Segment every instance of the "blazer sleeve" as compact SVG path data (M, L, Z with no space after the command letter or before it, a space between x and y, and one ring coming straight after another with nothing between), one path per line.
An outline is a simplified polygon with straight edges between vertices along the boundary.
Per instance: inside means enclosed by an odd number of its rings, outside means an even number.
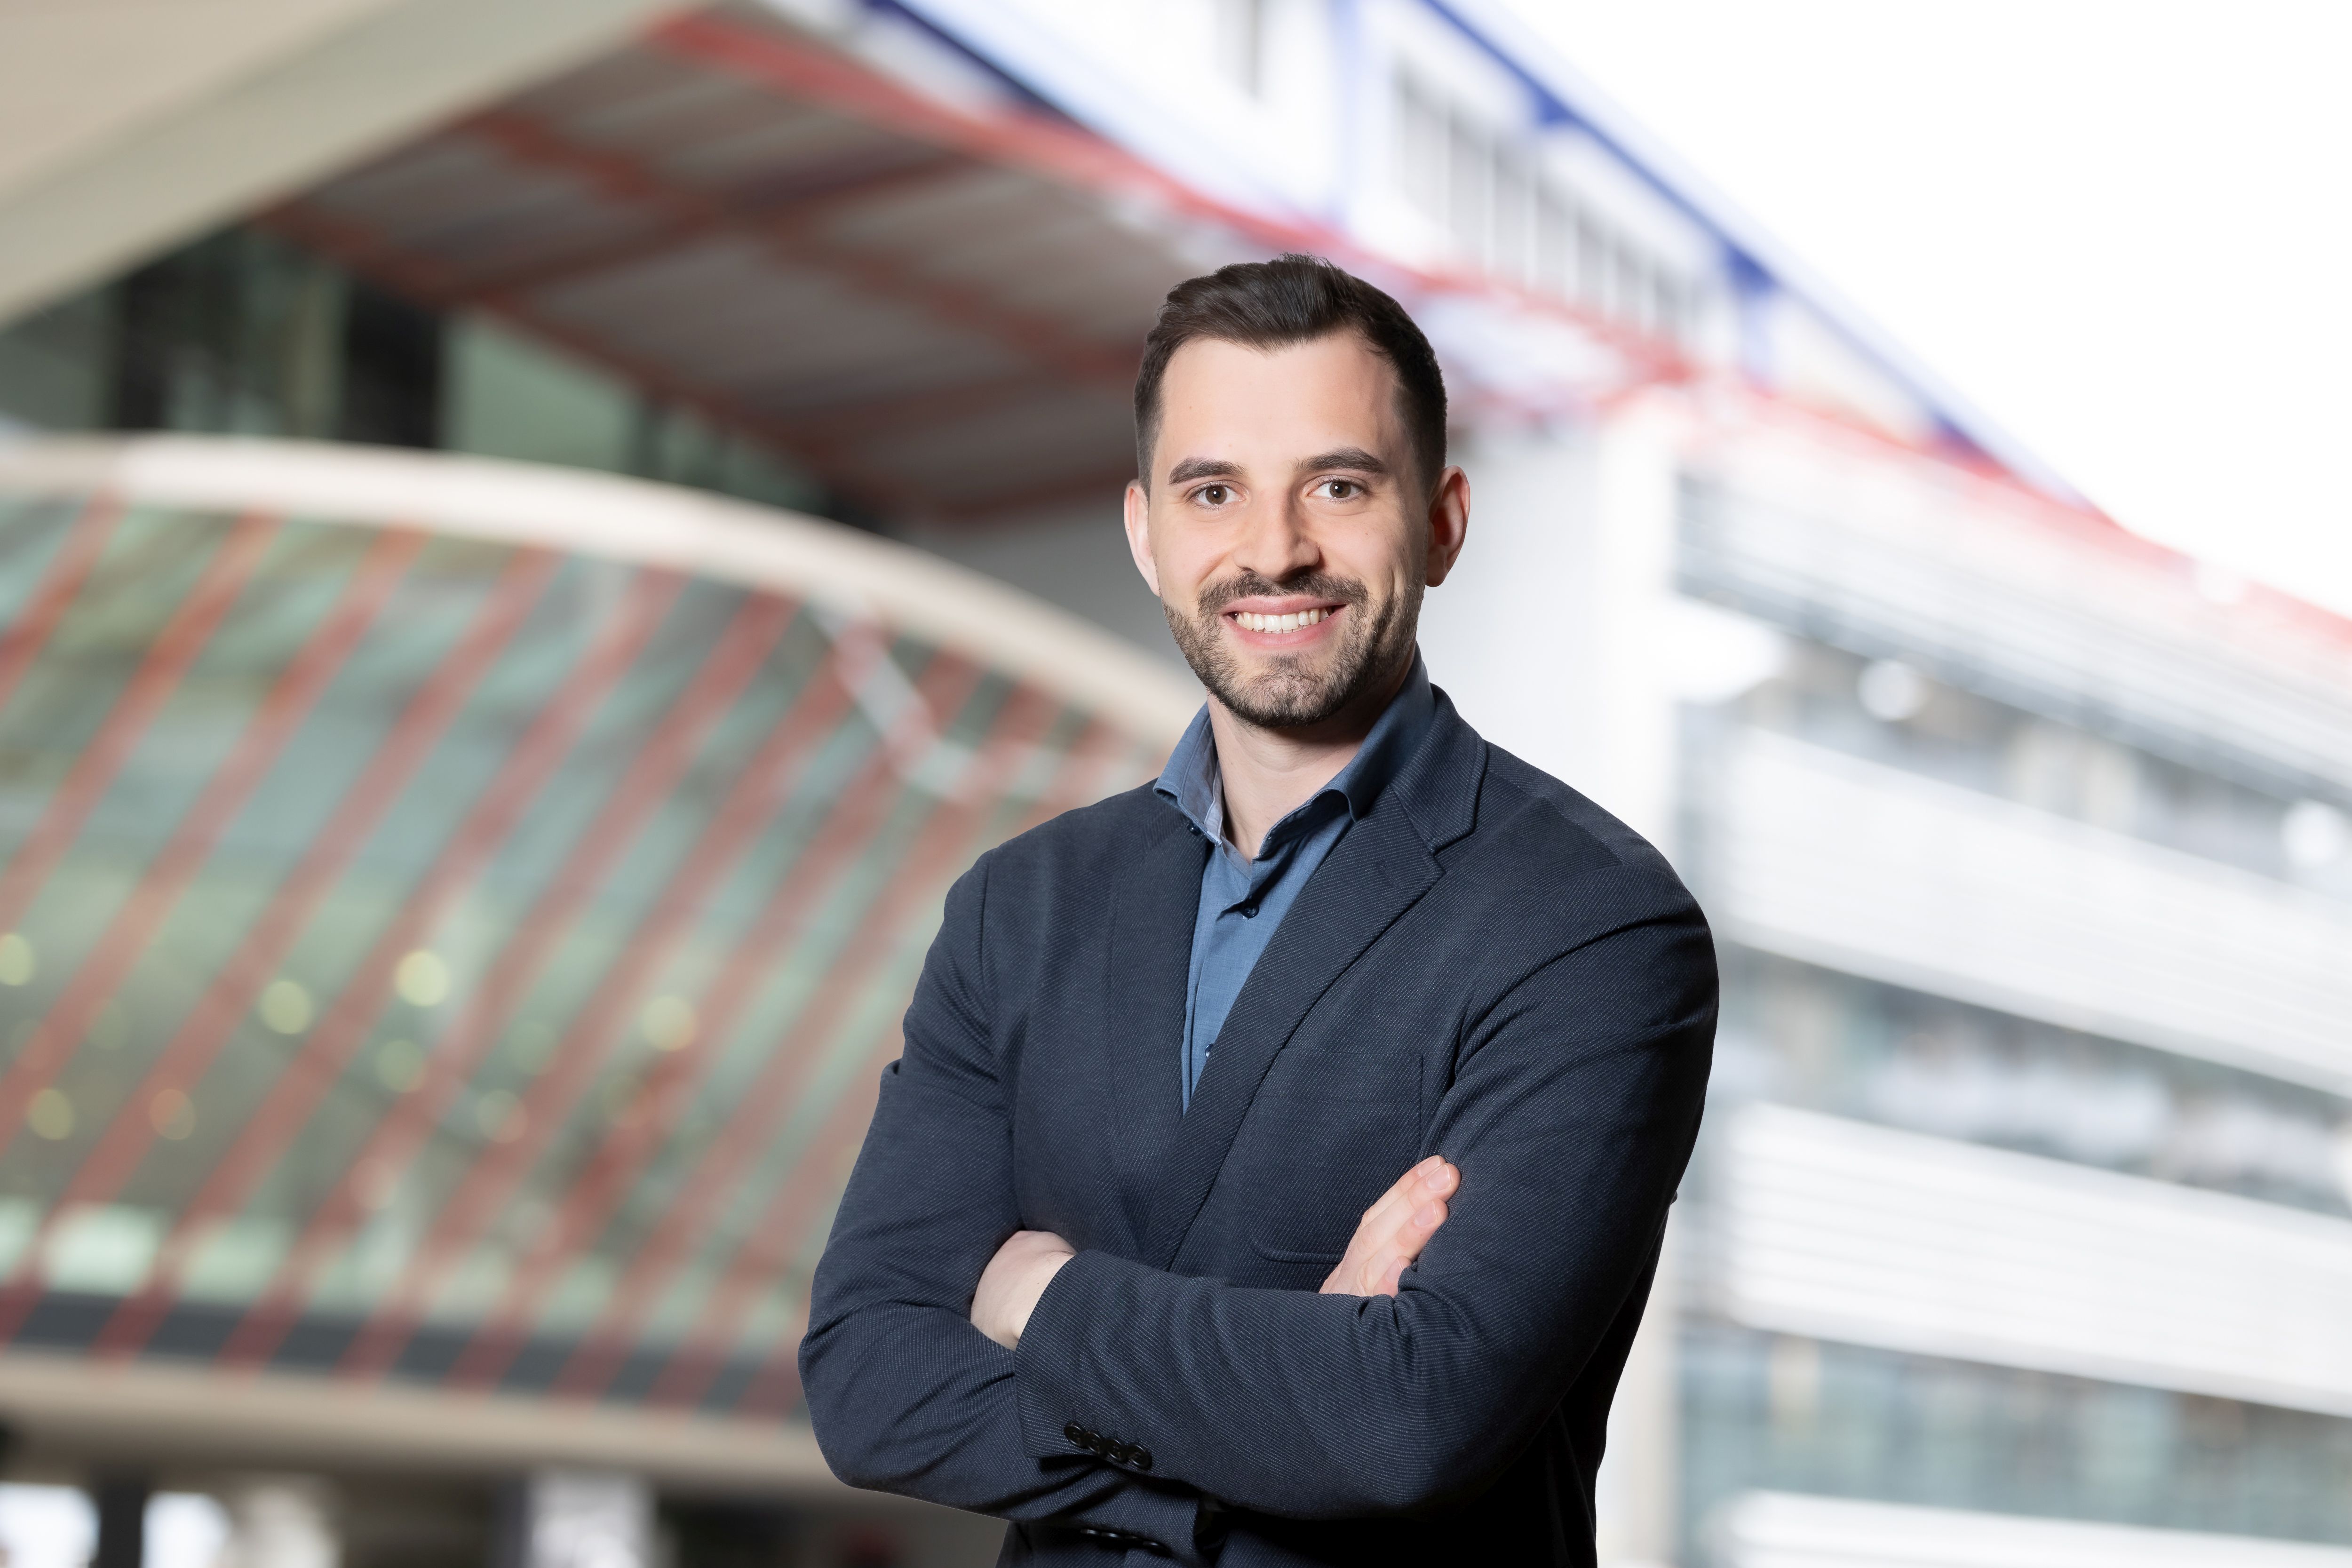
M1571 1386L1647 1268L1696 1133L1714 1033L1716 975L1711 941L1696 908L1675 887L1673 899L1629 899L1650 909L1519 977L1468 1030L1433 1121L1429 1147L1457 1163L1462 1182L1447 1219L1391 1299L1236 1288L1085 1251L1058 1270L1028 1321L1016 1354L1024 1436L1033 1455L1067 1449L1063 1425L1074 1421L1150 1449L1155 1474L1181 1478L1229 1506L1308 1520L1429 1512L1474 1496L1499 1477Z
M903 1057L884 1072L877 1107L812 1282L810 1324L799 1353L805 1400L821 1452L844 1482L1019 1521L1054 1521L1114 1542L1154 1543L1181 1562L1195 1562L1199 1494L1186 1484L1129 1475L1085 1454L1030 1455L1021 1439L1013 1356L969 1322L970 1303L982 1268L1021 1222L1013 1193L1010 1126L991 1050L980 955L987 859L956 883L905 1020Z

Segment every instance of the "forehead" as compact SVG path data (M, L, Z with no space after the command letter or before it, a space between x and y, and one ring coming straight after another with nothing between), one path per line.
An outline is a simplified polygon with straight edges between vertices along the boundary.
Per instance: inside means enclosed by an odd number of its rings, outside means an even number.
M1161 412L1153 460L1159 469L1188 458L1209 457L1244 462L1280 463L1352 445L1400 458L1405 436L1399 412L1399 383L1390 363L1351 331L1266 351L1214 339L1194 339L1171 354L1161 384Z

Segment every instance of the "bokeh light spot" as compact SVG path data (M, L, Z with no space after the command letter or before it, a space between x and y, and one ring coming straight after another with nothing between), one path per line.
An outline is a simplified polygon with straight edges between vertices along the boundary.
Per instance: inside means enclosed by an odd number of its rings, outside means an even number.
M420 949L409 952L400 961L395 976L396 988L402 999L421 1008L436 1005L447 997L450 988L450 976L446 963L439 955L428 950Z
M299 1034L309 1026L314 1016L313 1004L306 988L293 980L282 978L271 983L263 992L258 1009L264 1024L274 1032L289 1036Z

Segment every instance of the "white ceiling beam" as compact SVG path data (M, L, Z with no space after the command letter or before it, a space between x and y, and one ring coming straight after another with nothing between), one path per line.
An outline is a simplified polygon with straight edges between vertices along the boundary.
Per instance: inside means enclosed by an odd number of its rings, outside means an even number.
M108 97L110 56L138 86L123 113L79 116L79 133L56 135L15 168L0 171L0 321L9 320L192 236L291 195L425 128L593 57L681 6L667 0L339 0L331 27L257 4L244 14L236 46L190 49L184 73L158 68L136 5L108 6L112 33L12 22L10 78L66 74L91 98Z

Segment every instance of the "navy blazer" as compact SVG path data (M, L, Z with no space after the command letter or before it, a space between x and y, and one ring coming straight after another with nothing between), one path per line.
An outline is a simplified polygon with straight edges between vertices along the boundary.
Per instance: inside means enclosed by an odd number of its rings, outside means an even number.
M1205 843L1148 785L1062 816L992 850L954 886L814 1281L800 1367L818 1444L842 1479L1010 1520L1003 1562L1105 1563L1134 1552L1244 1568L1280 1563L1592 1563L1592 1485L1612 1397L1699 1120L1717 1001L1713 946L1701 913L1662 856L1591 801L1478 737L1442 695L1430 737L1317 871L1237 997L1188 1114L1181 1111L1179 1034ZM1367 1206L1418 1160L1436 1152L1462 1171L1449 1216L1392 1299L1316 1294ZM1042 1296L1016 1352L990 1342L967 1319L979 1273L1016 1228L1053 1230L1079 1249Z

